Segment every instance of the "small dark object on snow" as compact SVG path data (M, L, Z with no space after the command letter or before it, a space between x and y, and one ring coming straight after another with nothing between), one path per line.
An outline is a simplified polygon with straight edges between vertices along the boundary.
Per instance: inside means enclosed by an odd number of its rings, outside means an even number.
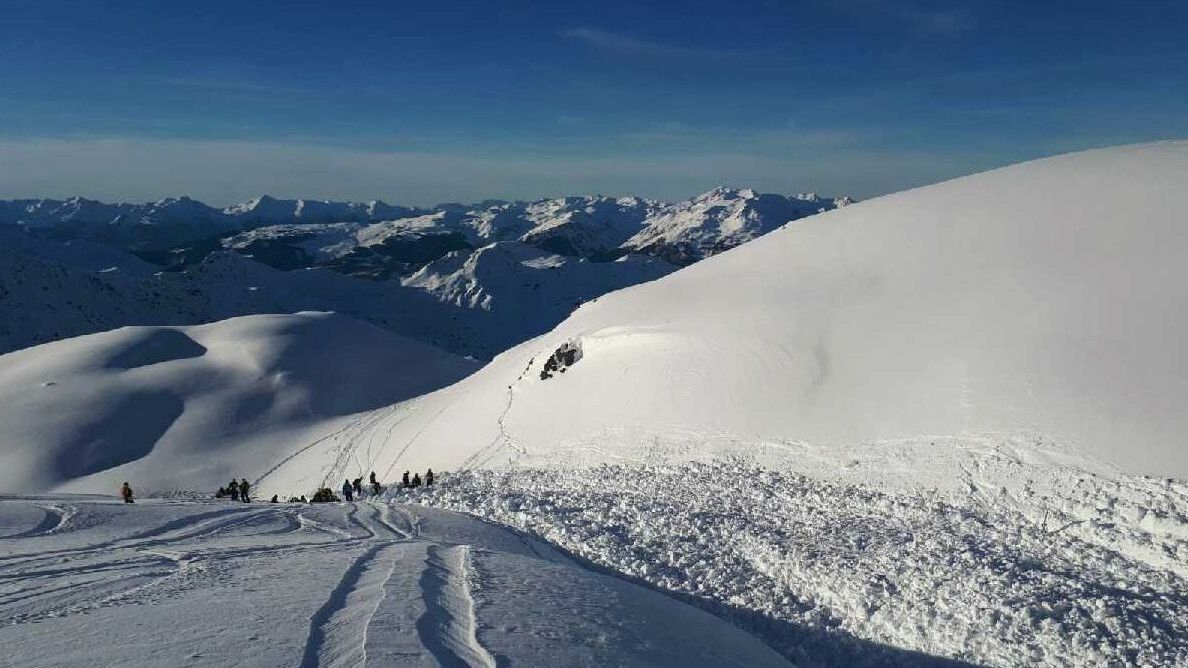
M341 500L328 488L321 488L312 496L311 503L337 502Z
M134 502L133 491L128 482L124 482L120 489L120 494L124 502L129 504Z
M571 366L581 359L581 348L575 343L567 341L558 347L554 352L546 361L540 375L540 380L546 380L553 377L554 373L564 373L570 365Z
M279 496L274 494L270 499L270 503L274 503L274 504L279 502L278 497Z
M215 499L220 499L225 498L228 494L227 490L223 487L220 487L215 494Z

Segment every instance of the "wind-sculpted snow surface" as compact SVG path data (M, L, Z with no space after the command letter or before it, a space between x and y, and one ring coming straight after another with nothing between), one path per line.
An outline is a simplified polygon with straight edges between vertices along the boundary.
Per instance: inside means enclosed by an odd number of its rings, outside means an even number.
M526 531L602 568L677 594L759 636L801 666L931 665L930 655L992 666L1185 665L1188 660L1188 484L1142 478L1106 478L1075 470L1031 469L1018 491L987 489L987 497L966 491L906 490L829 480L761 467L740 458L677 466L617 465L578 470L474 471L450 475L441 484L411 495L418 502L464 511Z
M0 642L5 666L204 666L301 667L419 666L449 668L493 668L497 666L668 667L735 665L774 668L790 665L760 641L700 610L619 579L590 572L536 540L468 517L428 508L359 504L254 504L142 500L132 506L92 497L0 498ZM65 524L39 519L46 510L71 520Z

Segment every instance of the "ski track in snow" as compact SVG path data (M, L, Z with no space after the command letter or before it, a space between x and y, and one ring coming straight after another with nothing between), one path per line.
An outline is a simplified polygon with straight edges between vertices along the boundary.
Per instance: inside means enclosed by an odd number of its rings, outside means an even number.
M426 563L428 567L423 571L420 583L428 609L417 622L417 628L425 645L433 654L443 668L495 668L496 662L489 652L480 644L476 636L475 604L470 592L468 577L469 546L449 546L434 545L429 547Z
M350 566L326 602L310 620L310 629L301 664L302 668L310 668L366 665L365 647L369 623L383 597L384 585L396 564L396 560L391 556L395 549L391 543L382 543L369 549Z
M103 522L87 527L66 522L78 509L60 504L37 505L47 513L33 528L18 532L0 544L0 630L92 612L114 606L154 604L186 592L220 585L235 559L285 560L303 554L335 555L345 550L355 552L319 607L310 614L307 638L293 663L305 667L369 666L367 648L373 642L382 649L387 638L400 630L390 626L391 612L376 616L382 605L399 606L417 600L415 622L406 627L420 644L422 660L447 668L495 668L495 660L476 638L475 602L470 593L469 546L423 539L419 514L373 501L349 504L289 505L240 505L223 502L214 510L207 504L149 503L126 508L120 504L100 504L117 511L161 513L155 523L124 536L70 532L105 528ZM416 591L400 591L388 601L391 576L399 568ZM74 548L54 548L63 540L72 540ZM82 503L85 515L99 515ZM386 665L382 658L371 665Z

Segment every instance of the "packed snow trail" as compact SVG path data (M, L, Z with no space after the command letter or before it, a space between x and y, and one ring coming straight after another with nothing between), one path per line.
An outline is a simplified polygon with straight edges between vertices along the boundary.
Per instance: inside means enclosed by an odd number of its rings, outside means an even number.
M287 504L145 500L129 505L98 497L0 497L0 643L4 665L43 666L143 665L358 666L423 666L429 668L493 668L497 665L638 666L735 665L783 667L789 664L761 641L693 607L615 578L587 571L549 547L517 533L449 511L375 503Z

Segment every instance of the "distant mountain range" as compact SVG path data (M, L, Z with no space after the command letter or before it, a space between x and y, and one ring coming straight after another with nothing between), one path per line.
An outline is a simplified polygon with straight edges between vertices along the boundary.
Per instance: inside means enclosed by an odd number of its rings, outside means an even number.
M850 199L761 194L752 190L719 188L680 202L666 203L641 198L569 197L528 202L488 201L470 205L444 204L425 209L370 202L340 202L262 197L220 210L184 196L140 204L109 204L83 198L0 201L0 352L126 325L188 325L240 315L317 309L339 311L460 354L486 358L553 327L581 303L617 289L658 278L686 265L746 242L797 219L850 203Z

